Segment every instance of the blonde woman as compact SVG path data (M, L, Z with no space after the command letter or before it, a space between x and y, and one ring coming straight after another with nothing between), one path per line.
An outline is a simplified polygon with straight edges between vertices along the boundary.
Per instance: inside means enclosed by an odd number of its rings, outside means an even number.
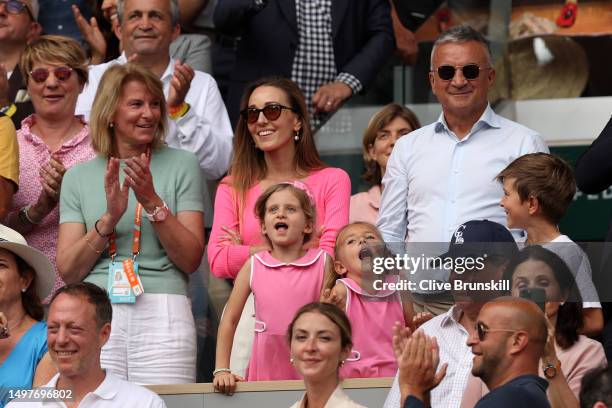
M66 283L88 281L107 289L113 303L113 320L111 336L101 354L102 366L120 377L139 384L186 383L195 381L195 329L189 301L186 295L187 275L195 271L199 265L204 249L203 216L198 161L192 153L165 147L163 140L166 130L166 106L160 80L149 71L135 64L111 66L101 79L106 86L98 88L91 115L92 142L98 156L89 162L78 165L66 173L62 191L57 266Z

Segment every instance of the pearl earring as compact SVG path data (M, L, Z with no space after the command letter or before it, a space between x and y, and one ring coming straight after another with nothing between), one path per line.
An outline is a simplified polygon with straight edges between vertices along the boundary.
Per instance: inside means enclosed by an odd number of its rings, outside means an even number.
M109 125L110 128L113 128L114 127L114 123L112 122L110 122Z
M28 287L25 287L21 289L21 292L24 293L26 292L27 288Z
M300 137L299 136L299 132L297 129L294 133L294 138L295 142L298 142Z
M291 365L294 365L294 358L292 357L291 356L290 361Z

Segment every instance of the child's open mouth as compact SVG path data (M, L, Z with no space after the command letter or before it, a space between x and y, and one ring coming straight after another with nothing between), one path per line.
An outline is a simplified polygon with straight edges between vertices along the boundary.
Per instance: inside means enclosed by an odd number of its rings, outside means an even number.
M288 225L286 223L282 222L278 222L274 224L274 226L275 230L280 231L285 231L288 229Z
M363 247L359 252L359 259L362 260L366 259L367 258L372 258L373 256L373 255L370 249L366 247Z

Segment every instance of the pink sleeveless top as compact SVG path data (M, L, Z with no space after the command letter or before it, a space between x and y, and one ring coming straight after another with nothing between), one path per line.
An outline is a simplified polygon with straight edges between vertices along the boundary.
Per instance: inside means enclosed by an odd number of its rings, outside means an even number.
M395 376L398 368L392 348L392 328L396 320L405 325L402 303L398 291L380 291L375 294L366 293L354 280L347 278L336 280L347 287L346 312L351 323L353 335L353 350L341 369L340 374L342 378L356 378L391 377Z
M255 309L255 337L253 343L253 350L246 373L247 381L257 381L301 379L301 377L290 363L290 351L287 339L287 328L299 308L308 303L319 300L321 288L323 282L327 253L319 248L309 250L301 259L288 263L278 261L266 251L260 252L251 257L251 289L254 295Z

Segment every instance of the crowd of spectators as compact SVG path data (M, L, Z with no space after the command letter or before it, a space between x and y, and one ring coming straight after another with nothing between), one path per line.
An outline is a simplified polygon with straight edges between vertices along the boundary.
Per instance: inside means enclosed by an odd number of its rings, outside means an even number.
M0 0L0 407L16 396L3 391L36 387L69 391L76 405L165 406L159 397L136 384L195 383L198 348L188 289L189 276L198 269L231 283L232 291L218 329L216 353L203 356L216 368L208 375L217 391L231 395L240 381L304 379L306 393L294 407L362 407L345 396L339 378L395 377L384 407L608 406L611 380L606 358L612 356L612 324L606 302L600 302L588 256L558 228L577 190L573 171L567 162L551 154L539 133L495 113L486 96L496 77L487 38L469 26L457 26L442 32L433 45L429 82L442 110L436 122L422 126L415 114L402 105L388 104L373 116L363 136L364 181L372 187L351 197L351 181L345 170L324 164L313 135L347 100L367 89L394 49L407 61L414 61L411 33L401 24L389 0L119 0L60 2L48 0ZM437 288L396 289L404 276L393 268L376 271L376 260L420 243L440 243L439 256L454 261L467 255L484 259L480 268L423 267L412 273L411 282L435 281ZM578 164L577 181L587 193L611 185L607 143L612 133L609 124ZM459 288L507 282L487 292ZM9 406L43 406L42 402L13 401ZM376 289L377 279L391 288Z

